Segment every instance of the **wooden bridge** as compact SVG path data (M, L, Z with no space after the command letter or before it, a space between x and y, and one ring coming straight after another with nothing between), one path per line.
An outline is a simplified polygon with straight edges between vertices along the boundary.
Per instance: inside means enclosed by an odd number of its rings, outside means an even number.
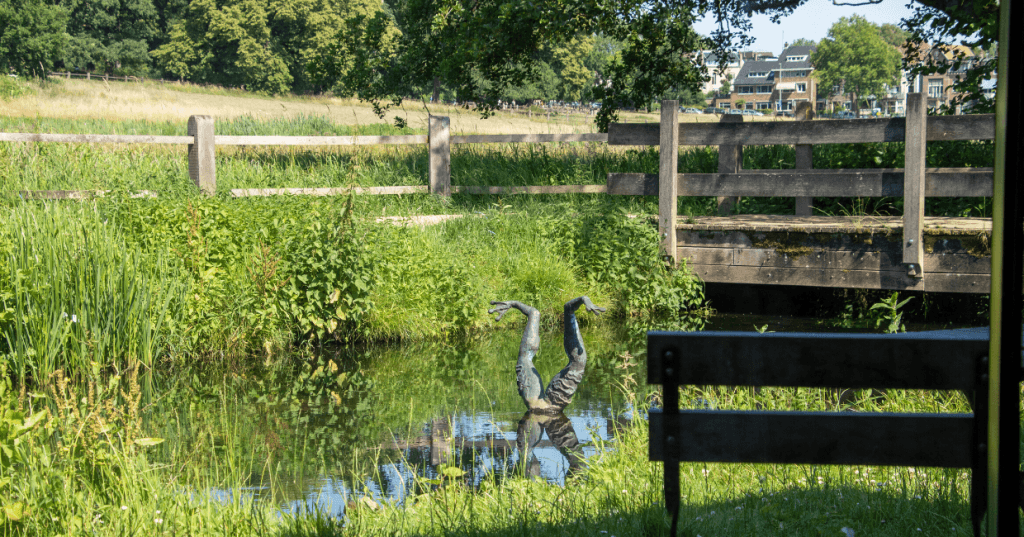
M994 115L926 117L924 95L912 93L909 97L907 118L813 121L809 102L798 108L797 117L805 121L742 123L742 115L725 116L721 123L679 124L677 103L664 101L660 124L612 124L609 130L609 145L660 145L660 174L608 174L608 194L659 196L659 232L666 257L677 263L683 261L707 282L767 284L950 292L989 293L991 266L991 218L925 217L925 197L991 197L993 193L993 168L925 168L925 148L928 141L994 139L995 127ZM811 154L812 143L906 142L904 169L813 169ZM904 217L845 216L837 217L811 216L812 197L884 197L904 198ZM742 145L792 144L796 146L796 170L742 170ZM738 196L796 197L797 216L729 215ZM719 172L711 174L678 174L678 145L719 146ZM679 218L677 214L677 196L716 196L722 217Z

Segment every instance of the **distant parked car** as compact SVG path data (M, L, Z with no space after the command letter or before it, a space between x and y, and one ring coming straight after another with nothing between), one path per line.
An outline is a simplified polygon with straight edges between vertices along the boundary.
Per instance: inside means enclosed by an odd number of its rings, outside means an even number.
M850 111L839 111L834 117L837 119L856 119L854 112Z
M727 111L728 114L741 115L745 112L741 109L732 109Z
M755 110L750 109L746 109L742 111L743 116L744 115L755 116L760 116L763 115L759 112Z
M716 113L716 109L712 107L707 107L709 108L705 108L703 111L704 114L714 114Z
M794 113L792 111L784 110L785 111L780 111L776 113L776 117L787 117L791 118L794 117Z
M682 108L681 106L680 110L682 113L691 114L702 114L705 113L698 109L694 108Z

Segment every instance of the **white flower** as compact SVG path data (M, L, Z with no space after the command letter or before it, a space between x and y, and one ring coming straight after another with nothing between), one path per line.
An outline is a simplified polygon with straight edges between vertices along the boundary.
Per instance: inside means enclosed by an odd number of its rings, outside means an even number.
M122 511L124 511L128 509L128 506L124 505L122 505L121 508Z
M163 520L162 518L155 518L154 521L155 524L162 524Z

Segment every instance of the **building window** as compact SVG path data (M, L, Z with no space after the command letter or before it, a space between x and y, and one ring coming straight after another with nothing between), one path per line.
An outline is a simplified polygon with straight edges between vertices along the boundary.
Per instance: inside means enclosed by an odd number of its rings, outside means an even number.
M801 56L787 56L786 61L789 62L793 62L804 61L808 58L806 57L808 56L805 55Z
M747 76L751 78L760 78L767 77L768 73L766 72L752 72L747 75Z
M738 86L737 89L737 93L742 94L753 94L754 92L754 87L752 86Z
M771 107L769 102L757 102L756 105L756 109L759 110L769 110Z
M764 85L762 86L758 86L757 89L757 93L767 93L771 94L772 90L771 86Z
M928 94L929 98L941 99L943 94L943 88L942 79L929 79L928 84Z
M842 89L843 88L839 85L833 85L832 88L832 93L833 95L837 95L841 93Z
M776 109L782 111L789 110L793 110L794 106L794 101L788 100L781 100L776 102Z
M730 109L731 107L731 103L727 102L724 102L720 104L720 107L724 109Z
M797 83L795 86L795 91L798 92L804 93L807 91L807 87L806 83Z

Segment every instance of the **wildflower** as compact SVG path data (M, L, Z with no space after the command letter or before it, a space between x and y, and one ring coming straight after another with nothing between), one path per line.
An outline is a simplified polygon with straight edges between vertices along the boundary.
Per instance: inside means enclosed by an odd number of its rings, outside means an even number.
M121 508L122 511L124 511L128 509L128 506L124 505L122 505Z
M707 477L709 474L710 473L708 469L706 469L706 468L702 470L702 475L705 477Z
M163 520L162 518L155 518L154 521L155 524L162 524Z

